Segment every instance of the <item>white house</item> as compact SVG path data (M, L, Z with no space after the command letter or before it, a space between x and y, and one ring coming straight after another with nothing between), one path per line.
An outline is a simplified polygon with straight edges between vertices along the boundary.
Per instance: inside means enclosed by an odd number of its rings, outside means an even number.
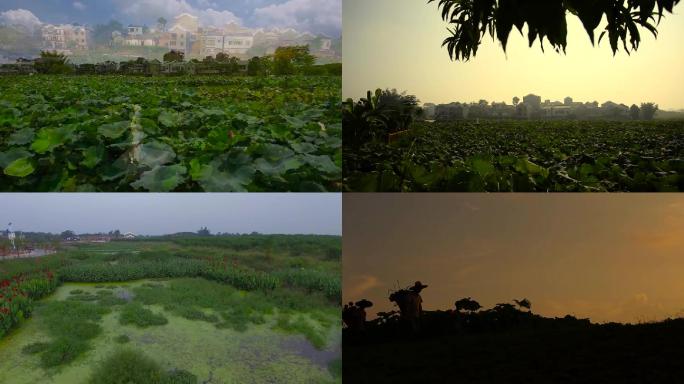
M141 26L129 25L127 29L127 34L130 36L138 36L143 35L144 31L144 30L143 26Z
M184 52L188 52L190 48L191 38L191 32L182 26L180 25L174 25L169 31L170 35L170 39L168 44L168 48L172 50L180 51Z
M137 237L134 233L130 232L127 232L123 234L123 237L126 239L133 239Z
M183 13L175 17L175 21L174 26L178 26L182 27L187 31L191 33L197 33L199 29L199 25L198 18L194 16L187 13Z
M203 57L209 55L214 56L218 53L223 52L224 40L224 36L219 34L210 34L208 35L203 35L200 37L201 47L202 47L200 52Z

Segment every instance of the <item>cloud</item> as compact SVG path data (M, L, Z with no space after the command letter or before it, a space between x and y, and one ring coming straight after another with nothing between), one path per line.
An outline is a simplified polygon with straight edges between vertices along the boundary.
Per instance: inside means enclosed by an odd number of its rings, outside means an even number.
M380 281L377 277L369 275L360 275L352 278L349 285L350 287L345 296L347 296L352 300L357 300L365 293L371 289L376 287L380 285Z
M204 9L199 9L194 7L185 0L115 0L122 14L134 18L138 22L150 22L150 20L156 20L160 17L166 18L172 25L173 18L182 13L188 13L198 17L201 25L210 26L220 26L232 22L242 24L242 20L233 13L227 10L219 11L212 8Z
M218 6L215 2L208 0L197 0L197 4L201 7L210 8L217 8Z
M260 8L255 9L253 19L259 25L265 27L290 27L302 31L306 31L315 32L320 31L331 34L339 34L342 27L342 7L341 0L289 0L279 4L275 4Z
M24 9L16 9L14 10L10 10L0 13L0 24L12 25L17 26L22 26L31 29L36 28L42 25L42 23L31 11Z
M78 10L84 10L86 9L86 5L79 1L75 1L74 3L73 1L73 7L77 9Z

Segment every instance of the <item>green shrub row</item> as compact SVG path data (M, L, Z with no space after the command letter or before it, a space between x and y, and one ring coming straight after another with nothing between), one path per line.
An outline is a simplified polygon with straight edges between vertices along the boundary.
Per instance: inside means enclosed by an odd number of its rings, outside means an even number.
M120 263L116 264L106 263L86 263L67 266L60 271L60 277L63 282L96 282L127 281L148 278L167 278L191 276L200 276L207 265L200 260L178 259L172 259L164 261L147 261L132 263Z
M288 269L290 270L279 271L275 273L279 280L289 286L301 288L307 290L308 292L319 291L324 293L328 299L337 302L341 302L341 283L339 275L313 269Z

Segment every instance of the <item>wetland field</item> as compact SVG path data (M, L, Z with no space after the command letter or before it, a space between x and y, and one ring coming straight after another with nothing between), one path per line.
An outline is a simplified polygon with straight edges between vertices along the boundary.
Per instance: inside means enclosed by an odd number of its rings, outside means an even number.
M340 267L341 239L336 236L300 235L233 235L229 236L169 236L133 241L113 241L109 243L63 245L57 253L43 257L0 261L0 382L10 384L35 383L122 383L131 382L162 383L341 383Z

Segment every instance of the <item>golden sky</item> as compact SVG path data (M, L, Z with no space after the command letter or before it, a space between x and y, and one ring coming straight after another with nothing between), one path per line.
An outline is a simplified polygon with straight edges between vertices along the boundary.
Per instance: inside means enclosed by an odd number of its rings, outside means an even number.
M367 298L376 304L368 313L391 310L387 289L411 285L416 279L430 286L422 292L425 309L452 309L456 299L471 296L486 308L525 297L531 300L533 312L548 316L562 316L570 314L597 322L615 321L624 322L648 321L684 315L684 195L676 194L344 194L343 199L343 294L345 302Z
M427 4L427 0L343 0L343 62L344 66L343 95L355 99L365 95L366 90L378 88L393 88L417 95L422 102L446 103L453 101L469 102L483 99L511 104L513 96L521 97L529 93L541 95L543 99L560 100L569 95L576 101L613 101L629 105L649 101L659 104L662 109L684 109L684 5L680 4L674 8L675 14L667 14L658 28L659 36L656 41L648 31L642 31L642 44L637 52L629 56L623 51L613 56L606 37L598 47L593 47L579 20L574 16L568 15L568 41L567 54L556 54L546 42L545 47L546 53L542 53L537 40L532 48L528 48L527 37L520 36L515 27L511 32L506 55L498 42L486 37L479 49L477 55L468 62L451 62L441 43L449 34L435 3ZM597 38L605 24L605 19L596 31Z

